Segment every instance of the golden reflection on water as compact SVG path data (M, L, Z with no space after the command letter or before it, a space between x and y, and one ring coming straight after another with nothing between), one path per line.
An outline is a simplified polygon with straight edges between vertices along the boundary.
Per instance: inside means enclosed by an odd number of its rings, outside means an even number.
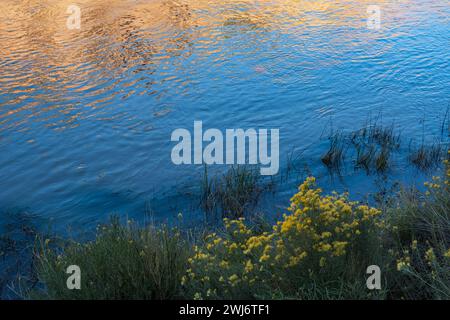
M21 125L31 118L41 118L51 127L63 128L75 125L77 117L83 114L83 110L78 110L76 96L83 93L84 107L100 108L121 93L125 98L134 94L155 94L153 87L155 80L150 76L160 69L164 69L168 62L191 55L193 42L205 49L196 53L205 56L216 54L218 49L214 45L221 39L250 31L258 34L273 30L303 37L308 28L346 27L365 28L367 16L366 8L374 1L368 0L327 1L321 0L242 0L179 0L130 1L78 0L82 15L81 30L68 30L66 26L67 8L73 1L3 0L0 15L1 70L0 83L0 128ZM390 13L383 17L383 24L404 14L406 10L398 10L399 6L408 6L409 1L378 0L377 4ZM351 47L354 33L338 34L321 50L329 50L331 46L344 43ZM28 110L27 116L8 124L9 117ZM158 81L176 81L176 75L169 74ZM122 76L126 72L141 74L140 78ZM64 123L51 123L53 118Z

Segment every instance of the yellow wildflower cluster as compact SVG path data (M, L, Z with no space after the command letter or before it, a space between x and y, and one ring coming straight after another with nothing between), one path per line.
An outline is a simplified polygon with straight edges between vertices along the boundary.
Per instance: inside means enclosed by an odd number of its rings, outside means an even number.
M290 280L295 272L306 274L310 277L321 272L335 263L344 263L348 252L357 250L356 244L371 233L383 227L378 218L380 211L348 200L347 194L340 195L336 193L323 197L321 188L315 188L315 179L311 176L299 188L299 192L291 198L290 214L285 214L282 220L276 223L270 231L257 233L247 226L243 218L236 220L224 219L226 231L222 237L214 233L207 236L203 246L195 248L195 253L189 260L190 266L182 284L189 282L197 290L201 288L201 292L210 292L213 299L215 294L222 296L231 295L237 285L243 293L242 287L248 288L248 292L254 292L253 286L279 285L282 279L289 276ZM205 275L209 277L205 282Z
M444 184L447 186L448 189L450 186L450 162L447 158L445 161L444 159L444 163L446 167L446 172ZM450 150L448 150L447 157L450 158Z
M436 258L435 255L433 248L430 247L425 253L425 258L428 263L431 264L435 261Z
M449 249L444 253L444 257L445 257L450 259L450 249Z
M423 203L423 210L419 211L421 214L420 219L425 219L422 213L427 213L442 219L437 223L433 221L429 231L428 228L420 229L422 239L429 232L428 238L418 240L413 238L410 246L411 252L405 250L400 254L397 253L397 270L416 277L426 278L430 286L438 286L442 283L448 282L448 273L449 267L450 249L448 249L447 231L448 229L448 203L450 187L450 164L449 160L444 160L445 171L442 177L436 176L432 177L432 181L423 183L427 188L425 194L428 198ZM450 160L450 149L448 155Z
M399 271L403 271L408 270L410 266L411 260L409 256L405 256L397 260L397 270Z
M430 191L427 192L427 194L431 194L429 193L434 189L441 189L441 187L443 187L447 189L447 191L449 191L450 185L450 150L448 150L447 153L447 159L443 161L445 168L445 170L443 182L441 181L441 177L437 176L436 176L432 178L433 182L425 182L425 186L429 188Z

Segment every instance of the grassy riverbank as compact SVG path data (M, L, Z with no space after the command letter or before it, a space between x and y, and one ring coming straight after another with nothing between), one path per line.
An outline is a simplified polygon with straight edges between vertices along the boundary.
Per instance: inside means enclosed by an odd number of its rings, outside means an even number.
M40 284L29 293L30 298L59 299L349 299L450 299L450 170L446 162L447 169L443 177L436 177L428 184L426 192L402 191L388 207L372 208L363 203L351 201L349 194L336 194L326 195L316 186L314 178L307 178L293 197L286 215L273 225L263 221L248 221L243 218L224 220L223 227L213 231L192 232L164 226L140 228L130 222L124 225L115 220L109 225L99 227L96 240L86 243L41 241L36 252L36 269ZM68 290L66 268L70 265L78 265L81 270L81 290ZM371 265L378 265L381 271L381 290L369 290L366 285L367 269Z

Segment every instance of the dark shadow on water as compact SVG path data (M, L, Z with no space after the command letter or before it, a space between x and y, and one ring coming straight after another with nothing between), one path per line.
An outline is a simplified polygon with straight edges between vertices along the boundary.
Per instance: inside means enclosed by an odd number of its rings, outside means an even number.
M25 209L14 208L10 209L0 209L0 215L2 218L0 225L0 299L13 299L22 298L21 293L21 284L30 284L37 281L33 275L33 250L36 238L38 234L44 234L49 231L43 229L45 223L36 215Z

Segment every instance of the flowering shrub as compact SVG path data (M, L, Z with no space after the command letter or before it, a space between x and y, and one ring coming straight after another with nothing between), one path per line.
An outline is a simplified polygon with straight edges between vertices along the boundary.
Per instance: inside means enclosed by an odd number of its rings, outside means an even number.
M206 236L204 245L195 247L195 254L188 260L189 268L181 283L189 290L194 290L194 298L251 298L275 292L281 295L295 295L306 286L318 282L326 283L330 287L333 281L345 279L354 281L364 275L365 268L377 261L368 261L377 250L372 249L383 228L383 224L379 218L380 211L348 200L347 194L322 196L322 189L315 187L315 179L311 176L299 188L299 192L292 197L289 212L269 231L256 233L246 224L244 219L234 220L224 219L226 231L222 237L215 233ZM360 277L354 275L358 270Z
M445 179L444 184L447 190L449 190L450 186L450 159L449 161L450 155L450 150L448 150L447 154L447 158L449 159L444 160L445 169L446 171L445 175Z
M444 177L433 177L431 182L424 183L427 189L421 201L410 201L406 208L401 209L398 215L406 217L406 223L397 223L401 230L395 230L395 234L400 238L395 254L397 270L401 273L397 277L398 287L402 288L403 298L415 299L420 298L450 299L450 182L450 166L448 160L444 160L445 170Z

